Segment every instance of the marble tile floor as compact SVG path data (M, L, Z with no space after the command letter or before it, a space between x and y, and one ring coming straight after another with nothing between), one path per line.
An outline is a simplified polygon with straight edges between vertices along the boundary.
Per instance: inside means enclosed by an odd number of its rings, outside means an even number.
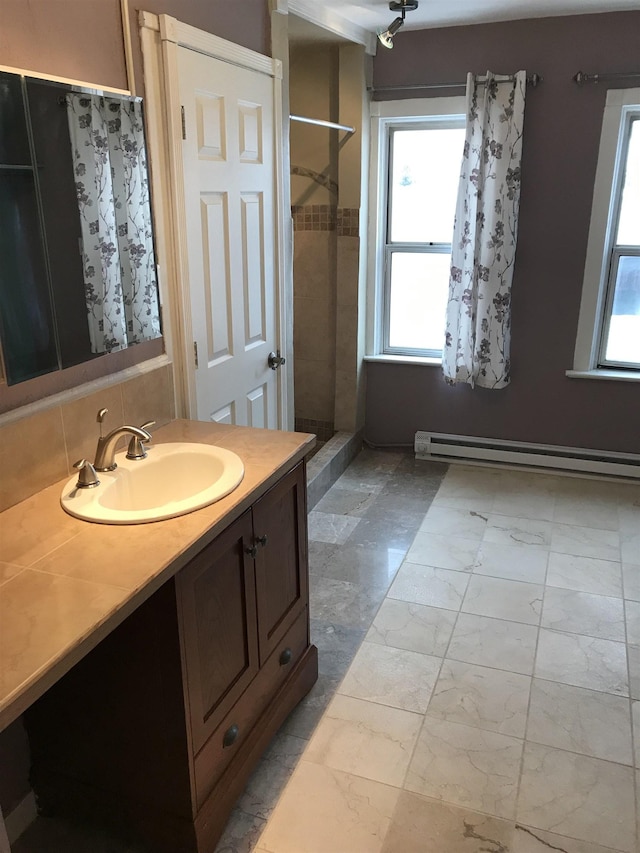
M309 516L312 638L319 649L319 681L277 733L240 799L215 853L640 853L637 829L640 797L640 486L487 468L427 464L402 453L364 450L312 511ZM103 853L103 847L65 844L54 852ZM55 848L21 844L14 853L53 853ZM123 848L104 847L105 853L131 853Z
M286 722L249 783L216 853L633 853L640 853L637 824L640 804L640 486L489 468L429 466L402 454L364 451L310 514L311 633L320 650L319 683Z

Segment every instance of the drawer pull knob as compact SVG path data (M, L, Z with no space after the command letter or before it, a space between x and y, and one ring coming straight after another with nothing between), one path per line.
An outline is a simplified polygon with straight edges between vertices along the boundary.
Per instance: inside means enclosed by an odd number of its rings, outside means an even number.
M229 747L234 744L239 734L239 730L238 726L234 724L226 731L223 737L223 747L225 748Z
M258 549L256 545L252 545L254 546L249 546L245 547L245 553L254 559L256 558L258 551Z
M259 537L256 537L256 543L264 547L267 545L268 539L267 535L265 534Z
M292 650L289 648L285 648L281 654L279 660L280 665L282 666L286 665L290 663L292 659Z

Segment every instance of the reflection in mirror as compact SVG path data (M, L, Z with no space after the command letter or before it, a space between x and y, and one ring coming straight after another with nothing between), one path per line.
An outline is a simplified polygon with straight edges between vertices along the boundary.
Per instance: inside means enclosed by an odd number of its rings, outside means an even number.
M58 369L69 367L142 341L159 337L161 332L141 100L120 96L78 91L52 83L0 72L0 335L6 382L12 384Z

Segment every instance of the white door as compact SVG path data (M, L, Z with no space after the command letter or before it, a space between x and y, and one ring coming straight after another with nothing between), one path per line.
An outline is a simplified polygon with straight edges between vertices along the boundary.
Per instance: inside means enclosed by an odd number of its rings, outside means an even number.
M178 88L183 112L183 161L186 238L192 328L197 359L195 374L196 411L191 416L223 423L273 428L282 427L278 391L280 374L268 366L269 353L279 350L277 300L278 277L275 224L277 191L274 145L274 80L271 76L182 47L177 48Z

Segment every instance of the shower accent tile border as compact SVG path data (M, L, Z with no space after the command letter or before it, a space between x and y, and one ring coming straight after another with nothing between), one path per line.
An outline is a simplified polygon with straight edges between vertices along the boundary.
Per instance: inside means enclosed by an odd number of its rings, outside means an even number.
M338 236L359 236L359 224L360 212L358 208L337 208L333 205L311 204L313 205L292 205L291 212L295 231L336 231Z

